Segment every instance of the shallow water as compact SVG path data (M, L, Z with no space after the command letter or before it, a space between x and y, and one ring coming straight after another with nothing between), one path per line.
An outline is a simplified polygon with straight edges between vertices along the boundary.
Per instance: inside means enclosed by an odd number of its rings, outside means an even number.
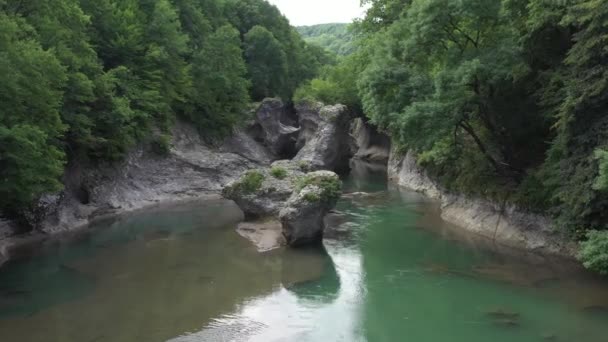
M346 183L346 192L367 191L374 195L342 199L330 220L324 247L294 250L282 249L260 254L233 230L242 213L230 202L219 200L156 208L99 223L87 233L47 244L37 253L0 268L0 341L171 341L176 342L197 341L427 341L484 342L520 341L606 341L608 327L608 284L563 260L550 260L505 249L454 228L439 219L437 205L417 194L397 189L388 189L382 172L359 165Z

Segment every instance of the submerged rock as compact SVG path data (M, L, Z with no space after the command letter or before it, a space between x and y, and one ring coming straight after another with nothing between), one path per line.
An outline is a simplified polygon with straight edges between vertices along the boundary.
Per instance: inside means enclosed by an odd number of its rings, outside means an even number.
M281 223L275 219L271 219L269 220L264 220L249 222L243 222L238 225L237 229L237 233L250 241L255 245L259 252L266 252L282 246L285 244L285 240L283 236Z
M234 201L241 208L248 218L277 218L281 221L282 233L286 240L287 244L294 246L320 241L325 227L324 218L335 205L341 191L341 183L336 173L329 171L320 171L305 173L298 164L288 161L277 161L269 168L250 170L244 173L242 177L236 180L224 188L223 193L225 197ZM262 230L266 229L266 225L250 224L243 227L248 229L248 237L263 236Z
M317 129L314 134L306 138L305 144L293 160L297 162L309 164L310 170L329 170L339 172L347 171L349 167L349 161L353 154L351 149L352 143L352 138L350 134L350 129L351 113L345 105L335 105L333 106L326 106L319 109L319 116L320 120ZM310 134L306 129L305 134ZM306 114L311 118L312 114Z

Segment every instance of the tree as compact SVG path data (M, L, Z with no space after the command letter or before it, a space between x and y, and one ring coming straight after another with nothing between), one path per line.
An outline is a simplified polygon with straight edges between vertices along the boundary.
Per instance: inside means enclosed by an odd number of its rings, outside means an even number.
M286 56L279 41L274 37L272 33L262 26L255 26L244 36L245 56L247 63L248 70L252 83L252 98L255 100L260 100L266 97L278 96L288 100L288 93L285 88L287 80L287 61Z
M245 119L249 100L248 90L250 84L246 77L247 70L240 45L239 31L230 26L222 26L208 38L202 48L193 58L193 69L194 91L192 101L195 107L189 114L192 121L196 123L203 133L212 138L229 134L232 127Z
M63 170L64 155L57 143L65 128L61 122L59 111L63 94L62 89L67 79L65 69L51 52L45 50L33 39L35 35L32 27L19 18L9 18L5 13L0 13L0 74L2 78L0 86L0 162L0 207L13 213L22 207L28 205L39 196L46 192L58 190L61 186L59 179Z

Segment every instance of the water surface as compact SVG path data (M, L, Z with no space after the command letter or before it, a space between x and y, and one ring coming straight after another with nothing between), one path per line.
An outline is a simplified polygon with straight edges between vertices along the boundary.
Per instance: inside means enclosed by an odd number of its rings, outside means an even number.
M500 247L450 226L439 219L437 204L417 194L399 189L387 189L383 170L358 165L346 183L346 192L367 191L374 195L342 199L330 220L324 246L297 250L281 249L262 254L233 230L242 215L232 202L218 200L155 208L99 223L89 232L44 245L40 252L10 263L0 270L0 341L129 341L316 341L393 341L436 342L569 341L604 342L608 331L608 285L567 262L526 255Z

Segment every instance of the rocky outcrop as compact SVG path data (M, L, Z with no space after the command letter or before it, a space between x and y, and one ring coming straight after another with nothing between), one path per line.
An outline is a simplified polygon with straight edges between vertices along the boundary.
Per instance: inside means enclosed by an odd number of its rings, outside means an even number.
M389 180L393 181L399 185L424 194L432 198L440 199L441 193L437 185L417 163L414 153L410 151L403 154L398 151L397 148L392 148L390 152L390 157L388 163L388 167L387 171Z
M295 162L306 164L313 170L332 170L340 173L348 170L348 163L352 155L350 129L351 113L345 105L334 105L332 106L325 106L319 109L319 115L320 119L316 132L311 136L306 139L306 143L298 153L294 159ZM307 116L312 117L312 113L308 113Z
M341 191L341 183L338 177L334 172L326 171L305 172L297 163L289 161L277 161L271 167L246 171L243 176L226 186L222 194L227 198L232 199L245 213L247 218L256 221L240 226L241 235L253 241L261 250L268 250L268 241L280 242L276 238L276 229L270 229L277 218L281 221L282 235L290 246L297 246L320 241L325 227L323 219L335 205ZM259 224L260 220L269 224Z
M256 112L256 123L260 125L262 133L262 138L265 144L274 155L281 157L290 157L295 155L296 147L296 143L300 129L289 125L285 123L292 120L286 120L286 107L280 99L269 98L262 101Z
M222 192L224 197L233 200L241 209L245 214L248 219L264 218L271 216L277 216L281 208L293 193L295 184L299 178L303 177L305 174L297 165L289 161L278 161L273 163L270 168L260 168L247 171L240 177L225 187Z
M335 207L339 194L340 188L329 189L340 182L337 174L329 171L317 171L306 175L306 185L298 191L296 189L279 214L279 218L282 224L283 230L283 234L288 244L292 246L298 246L321 241L325 227L324 219L328 212Z
M353 136L355 144L354 148L356 152L354 158L370 162L387 163L390 154L391 144L389 137L384 134L379 132L372 126L364 120L360 118L356 118L353 122L351 128L351 135Z
M299 152L306 144L306 143L312 139L316 133L322 120L319 114L323 104L319 102L304 101L295 105L296 113L297 113L300 130L296 145L296 148Z
M390 157L388 171L389 179L404 187L420 192L441 202L441 216L444 220L455 224L465 229L505 246L550 254L573 256L577 247L564 236L553 229L551 220L544 216L529 212L514 205L461 195L451 194L443 189L427 175L425 171L417 164L415 156L412 152L401 154L393 148Z

